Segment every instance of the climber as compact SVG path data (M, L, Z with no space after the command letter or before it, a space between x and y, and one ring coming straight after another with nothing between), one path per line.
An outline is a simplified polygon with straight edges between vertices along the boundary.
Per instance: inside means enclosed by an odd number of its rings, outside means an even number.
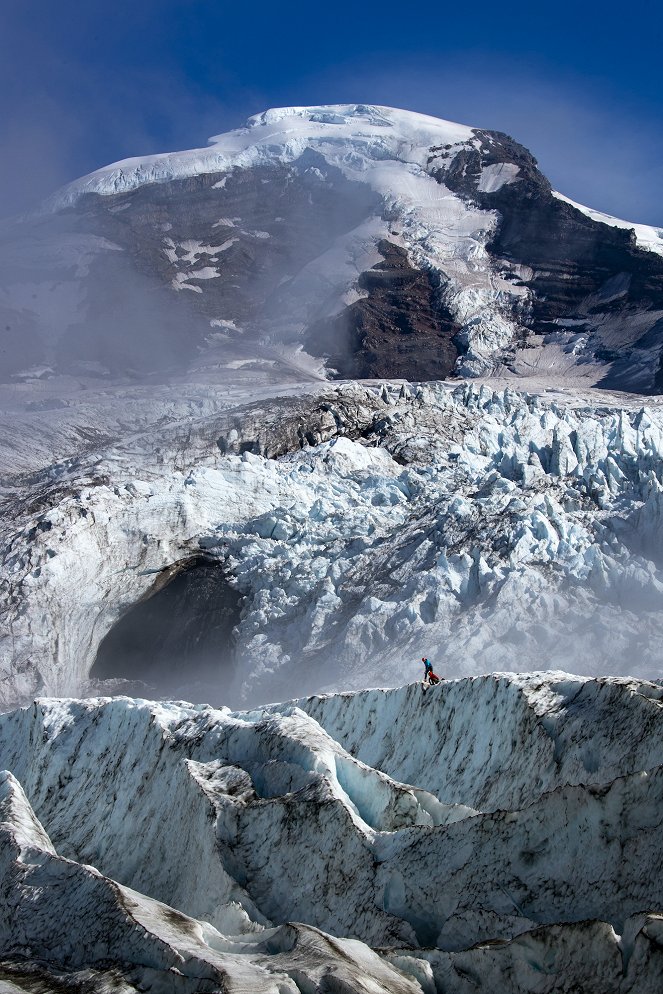
M425 667L425 672L423 682L424 689L429 686L431 686L439 683L440 679L433 671L432 665L427 657L421 657Z

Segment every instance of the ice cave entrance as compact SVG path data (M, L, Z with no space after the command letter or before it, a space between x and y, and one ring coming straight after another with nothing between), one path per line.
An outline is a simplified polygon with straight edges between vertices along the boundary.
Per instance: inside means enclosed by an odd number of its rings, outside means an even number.
M241 597L231 586L224 566L216 561L199 556L177 564L162 572L151 591L122 615L101 642L90 675L91 680L117 679L143 682L156 696L171 695L194 701L219 702L234 680L235 672L233 628L239 622Z

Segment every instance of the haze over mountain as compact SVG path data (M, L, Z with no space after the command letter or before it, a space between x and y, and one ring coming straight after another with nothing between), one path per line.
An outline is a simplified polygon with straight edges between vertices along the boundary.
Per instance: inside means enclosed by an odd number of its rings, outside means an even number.
M660 823L663 620L663 232L590 212L553 191L529 152L509 137L390 108L354 104L266 111L202 149L117 162L65 187L37 213L5 223L0 247L1 473L0 778L0 989L9 993L300 994L525 994L657 994L663 984ZM430 656L443 682L426 689L418 684L421 656Z
M273 363L275 349L291 357L299 350L323 362L328 376L403 376L419 380L502 372L559 374L622 389L658 392L663 310L663 235L656 229L612 219L569 202L553 191L529 152L509 137L390 108L347 105L271 110L251 118L245 127L213 139L209 148L129 160L101 169L59 192L39 216L5 228L2 253L2 361L5 377L43 366L42 374L138 376L190 368L220 371L243 356Z

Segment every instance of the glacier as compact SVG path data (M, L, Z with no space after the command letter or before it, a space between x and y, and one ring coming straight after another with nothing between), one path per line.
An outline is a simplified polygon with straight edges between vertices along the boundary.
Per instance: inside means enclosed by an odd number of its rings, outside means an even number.
M317 992L464 992L496 983L501 991L654 992L662 980L659 847L661 826L661 687L627 678L585 679L562 673L465 677L422 693L421 685L310 698L243 712L189 704L128 699L40 700L0 718L0 811L2 895L0 980L11 990L53 990L66 979L71 990Z
M661 391L662 234L577 205L551 190L531 154L507 136L371 104L273 108L200 149L114 163L61 190L37 215L2 230L0 306L18 357L0 372L0 619L0 994L84 992L179 994L474 994L657 994L663 987L661 875L663 652L663 400L631 391ZM430 657L443 682L423 692L420 657Z
M33 454L30 501L24 500L24 473L6 479L2 539L6 568L0 687L7 707L38 694L104 693L104 680L95 682L94 664L102 641L133 604L153 597L181 569L203 557L241 600L235 620L232 661L199 687L200 700L239 706L314 692L399 683L404 673L418 676L418 657L429 654L439 672L448 677L507 670L560 669L583 674L624 673L655 680L661 677L663 579L660 572L663 420L655 403L643 408L622 396L590 409L571 395L552 398L471 384L345 385L219 411L192 421L188 415L44 468L39 450ZM197 675L183 662L167 693L190 696ZM131 671L112 675L130 681Z

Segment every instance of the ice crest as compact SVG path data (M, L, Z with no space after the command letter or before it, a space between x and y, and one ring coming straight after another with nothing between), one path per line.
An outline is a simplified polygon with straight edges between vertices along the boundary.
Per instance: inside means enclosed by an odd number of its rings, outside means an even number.
M561 672L517 677L511 673L444 683L423 692L418 683L396 689L320 697L244 712L131 700L46 700L0 717L0 764L15 771L0 776L0 934L4 976L18 976L29 960L44 978L65 976L71 990L104 989L111 978L129 993L150 986L191 993L229 983L262 994L295 994L320 982L360 994L428 994L461 970L515 994L523 973L543 963L554 989L641 991L661 972L659 901L662 883L658 855L663 805L661 687L634 680L587 680Z

